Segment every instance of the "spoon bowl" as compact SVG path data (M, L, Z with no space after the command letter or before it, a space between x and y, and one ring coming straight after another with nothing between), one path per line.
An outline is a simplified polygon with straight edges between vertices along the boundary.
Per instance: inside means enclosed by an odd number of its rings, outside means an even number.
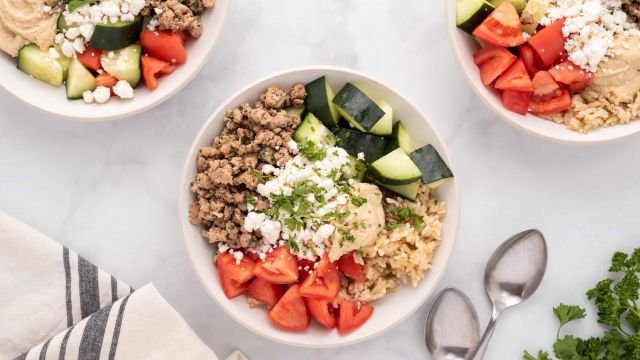
M460 360L467 359L479 342L480 334L480 327L477 313L473 305L467 296L459 290L454 288L446 288L438 294L428 311L425 323L425 340L427 348L435 360Z

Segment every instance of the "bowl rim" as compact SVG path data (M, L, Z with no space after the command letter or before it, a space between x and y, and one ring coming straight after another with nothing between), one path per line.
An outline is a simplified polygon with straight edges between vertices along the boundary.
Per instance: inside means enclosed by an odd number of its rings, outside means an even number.
M458 29L455 23L455 10L456 2L452 0L448 2L444 9L445 13L447 31L449 43L454 53L457 64L464 76L467 83L479 99L501 119L510 125L520 130L537 138L543 139L560 144L567 144L581 146L607 144L622 140L640 133L640 127L614 137L609 137L601 139L591 139L589 135L591 133L581 134L585 137L583 141L564 138L557 136L548 135L535 131L512 119L508 114L506 109L498 108L486 98L486 97L473 83L470 75L465 69L463 62L463 57L454 39L455 33ZM549 121L537 116L540 121ZM601 129L608 129L605 126ZM563 126L561 123L556 125ZM621 124L616 126L625 126Z
M126 113L89 118L73 115L63 114L52 110L44 104L38 104L29 102L9 89L11 88L3 85L0 81L0 88L22 103L43 113L60 119L73 121L81 123L95 123L111 121L135 116L163 103L170 98L174 96L186 86L201 72L203 68L209 61L218 44L227 24L230 5L230 0L226 1L221 1L219 8L214 7L213 11L221 11L221 20L220 29L212 40L212 44L206 52L201 62L195 67L193 72L187 76L171 91L166 94L155 99L145 106Z
M408 98L394 88L374 77L365 74L359 71L343 67L322 65L309 65L305 66L293 67L273 72L249 83L231 95L216 108L201 127L194 139L186 156L179 188L178 211L180 218L183 245L190 265L194 274L204 290L219 308L237 323L256 334L277 343L303 348L315 349L336 348L356 344L376 337L395 327L412 315L434 295L449 266L451 258L455 250L460 220L460 195L457 180L453 179L452 183L455 200L455 212L447 215L453 216L454 222L449 237L451 244L451 249L444 260L442 270L436 276L434 283L425 296L411 309L401 316L392 321L389 325L369 335L344 342L321 344L306 344L275 337L252 327L238 318L221 302L214 296L201 276L192 258L187 241L188 236L187 227L192 225L188 221L188 215L182 205L187 195L185 184L191 181L187 176L193 164L189 161L197 150L197 144L209 127L229 106L231 101L261 83L288 73L311 70L321 70L336 71L363 77L395 93L409 104L431 128L435 139L442 144L442 149L451 169L455 174L455 169L450 153L446 144L431 122L417 106Z

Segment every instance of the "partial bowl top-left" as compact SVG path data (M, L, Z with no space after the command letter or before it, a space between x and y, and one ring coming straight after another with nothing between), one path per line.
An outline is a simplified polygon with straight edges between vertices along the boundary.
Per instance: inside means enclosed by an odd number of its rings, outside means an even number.
M188 60L177 68L170 76L164 76L160 81L160 85L154 91L150 91L146 88L143 79L135 91L135 98L126 100L116 98L102 104L86 104L83 99L75 100L68 100L65 91L65 86L55 87L33 78L16 68L17 59L10 56L0 50L0 72L4 75L0 76L0 87L16 97L25 103L51 115L74 120L88 122L106 121L135 115L156 106L174 95L194 78L206 63L211 55L225 25L229 4L229 0L216 0L214 8L205 11L202 15L203 34L198 38L187 41L185 45Z

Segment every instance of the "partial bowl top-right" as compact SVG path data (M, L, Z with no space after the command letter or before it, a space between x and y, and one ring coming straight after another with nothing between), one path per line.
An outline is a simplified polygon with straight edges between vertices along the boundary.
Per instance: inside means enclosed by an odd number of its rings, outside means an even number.
M640 132L640 96L640 4L636 2L587 0L452 0L447 3L447 25L454 52L467 79L478 96L498 115L512 125L534 135L556 141L570 143L608 143Z

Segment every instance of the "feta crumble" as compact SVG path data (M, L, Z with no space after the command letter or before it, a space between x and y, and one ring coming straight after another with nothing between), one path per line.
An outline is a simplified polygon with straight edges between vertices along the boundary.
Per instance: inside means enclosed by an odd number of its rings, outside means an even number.
M107 87L102 86L98 86L93 92L93 96L96 102L100 104L107 102L110 98L111 96L111 90Z
M118 96L123 99L130 99L134 98L134 93L133 89L129 83L127 81L123 80L119 80L113 88L113 92Z

